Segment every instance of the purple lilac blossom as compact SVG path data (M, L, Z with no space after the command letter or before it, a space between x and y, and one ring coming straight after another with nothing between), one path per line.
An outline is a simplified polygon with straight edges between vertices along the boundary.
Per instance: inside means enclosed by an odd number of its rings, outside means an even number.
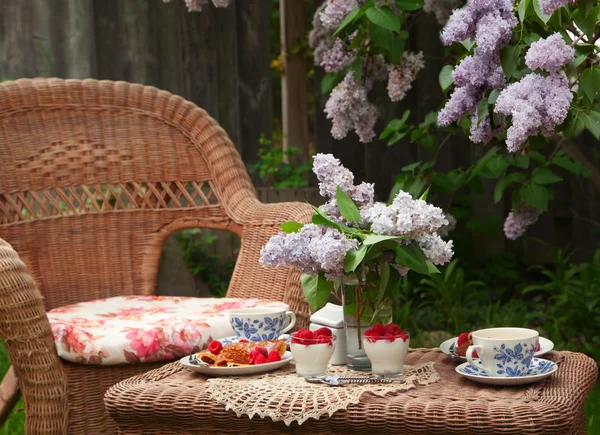
M355 57L353 53L347 51L343 42L340 38L336 38L332 47L322 54L321 66L325 69L326 72L340 72L354 61Z
M460 6L464 2L461 0L425 0L424 8L423 8L425 12L434 14L439 24L445 24L447 21L452 11Z
M539 0L540 9L544 14L548 15L552 15L556 10L570 2L567 0ZM575 3L572 0L571 3Z
M307 224L297 232L288 234L281 233L272 237L269 241L261 250L260 264L266 267L290 266L298 268L302 273L313 275L323 270L328 280L335 280L343 274L344 258L349 251L357 249L359 243L355 240L347 238L335 228L311 224Z
M411 89L412 83L416 78L420 70L425 66L423 54L422 52L416 53L408 52L404 52L402 60L399 65L391 65L388 70L389 72L387 90L389 96L392 102L397 102L405 98L407 92Z
M541 39L531 45L526 55L525 61L527 66L532 70L541 69L551 73L556 73L565 65L573 60L575 52L574 48L566 44L560 33L555 33L545 39Z
M546 77L533 73L526 76L518 82L512 84L500 93L495 106L495 112L512 116L512 126L508 129L506 142L509 152L517 152L529 136L537 135L540 128L544 135L550 136L558 125L562 124L567 115L573 96L569 88L568 81L563 71Z
M326 0L326 5L324 9L319 15L324 27L334 30L338 27L349 12L354 8L362 5L365 2L361 0Z
M312 30L310 31L308 41L310 46L313 51L313 57L314 65L320 65L323 59L323 55L332 47L333 43L331 37L334 30L324 26L320 19L320 15L328 3L325 1L316 9L312 22Z
M453 241L444 241L440 236L435 233L431 234L425 234L416 238L417 242L430 261L435 265L442 265L450 261L453 255Z
M367 143L371 141L375 136L374 126L378 116L378 108L367 100L367 96L368 90L362 82L356 82L353 73L349 72L342 81L332 91L324 109L328 119L332 119L332 128L331 133L334 138L341 139L345 137L350 130L354 129L359 137L360 142Z
M504 235L510 240L515 240L524 234L527 228L528 227L537 221L542 212L541 210L530 206L522 202L517 212L511 211L507 217L504 224Z

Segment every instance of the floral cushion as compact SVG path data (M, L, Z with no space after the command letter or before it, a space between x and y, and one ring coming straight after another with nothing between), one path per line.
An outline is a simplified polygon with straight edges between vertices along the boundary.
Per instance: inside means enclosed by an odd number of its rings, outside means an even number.
M235 335L229 323L228 311L233 309L263 307L277 307L287 309L287 303L250 299L173 297L151 296L126 296L94 300L56 308L47 313L51 326L58 355L65 360L77 363L110 365L130 363L141 363L172 360L201 350L213 339Z

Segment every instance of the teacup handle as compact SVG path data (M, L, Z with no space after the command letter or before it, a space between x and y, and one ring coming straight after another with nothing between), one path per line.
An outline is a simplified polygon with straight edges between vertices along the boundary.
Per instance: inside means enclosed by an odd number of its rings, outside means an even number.
M466 357L468 362L473 366L479 369L481 369L488 373L488 375L491 375L489 370L485 368L483 364L480 366L475 362L475 358L473 356L473 351L477 351L479 358L483 363L484 353L482 346L478 345L472 345L470 346L469 346L466 352Z
M296 322L296 318L295 314L291 311L286 311L286 317L283 324L288 323L281 331L281 333L285 333L291 330L294 326Z

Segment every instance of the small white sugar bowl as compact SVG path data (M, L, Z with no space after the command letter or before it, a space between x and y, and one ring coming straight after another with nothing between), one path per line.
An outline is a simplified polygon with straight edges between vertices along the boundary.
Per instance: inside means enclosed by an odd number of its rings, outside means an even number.
M324 307L313 314L310 319L310 330L313 331L323 327L328 327L336 337L336 344L334 352L329 362L332 364L339 365L346 364L346 338L344 329L343 310L342 306L330 303L327 303Z

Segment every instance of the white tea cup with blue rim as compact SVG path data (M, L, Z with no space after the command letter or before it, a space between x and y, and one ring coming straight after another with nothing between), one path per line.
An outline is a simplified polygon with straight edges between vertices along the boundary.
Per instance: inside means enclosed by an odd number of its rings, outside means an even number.
M468 347L466 357L469 363L475 367L482 369L491 377L518 377L527 375L539 341L539 333L532 329L508 327L492 328L479 330L472 333L473 345ZM480 365L473 356L474 350L479 355Z
M250 308L244 309L233 310L229 312L229 317L230 323L238 339L245 339L251 341L273 340L278 339L280 335L292 329L296 322L296 315L292 312L277 308Z

